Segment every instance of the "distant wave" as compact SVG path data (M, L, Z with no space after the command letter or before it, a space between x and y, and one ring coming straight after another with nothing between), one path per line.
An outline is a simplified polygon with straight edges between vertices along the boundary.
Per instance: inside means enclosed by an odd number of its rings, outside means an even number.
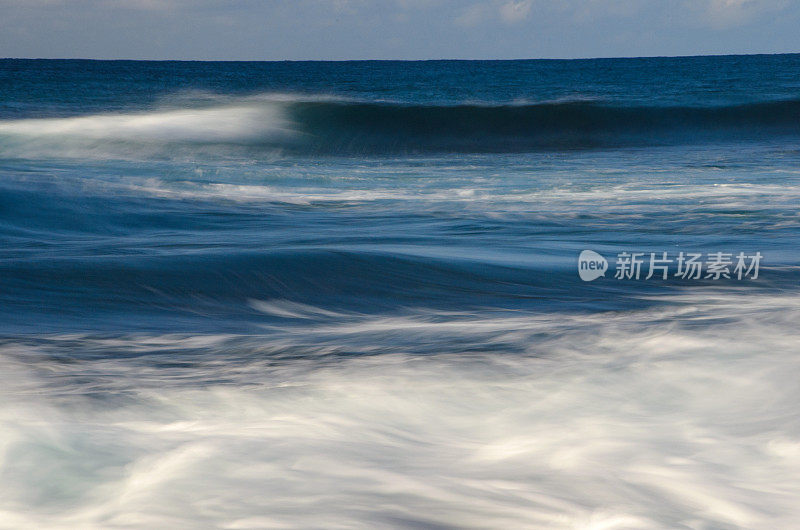
M385 102L371 102L273 95L195 103L186 107L125 114L101 114L75 117L0 121L0 155L8 156L86 155L90 153L112 155L164 153L174 154L199 148L224 154L233 149L242 151L277 150L297 153L342 154L441 152L512 152L670 144L704 141L747 141L787 135L800 135L800 99L711 107L647 106L618 106L596 101L577 101L503 104L420 105Z
M519 151L545 149L606 147L687 141L698 139L743 139L775 134L800 134L800 100L711 108L683 107L624 107L592 102L563 102L498 106L476 105L441 106L372 104L368 103L298 103L291 110L293 118L315 135L313 145L321 150L348 151L368 150L387 151Z

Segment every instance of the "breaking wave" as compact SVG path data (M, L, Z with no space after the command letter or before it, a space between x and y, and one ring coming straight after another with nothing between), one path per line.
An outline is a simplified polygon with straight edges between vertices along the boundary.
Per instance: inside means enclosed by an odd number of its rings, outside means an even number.
M497 314L416 312L406 316L345 314L283 300L254 301L254 308L298 324L277 327L257 337L222 334L47 335L0 341L0 420L3 424L0 452L4 480L0 484L0 526L18 528L102 528L182 526L228 528L390 527L395 528L789 528L800 515L797 502L800 453L798 414L796 297L697 292L680 295L660 309L596 315ZM492 353L514 343L521 353L507 356ZM437 354L420 355L433 344L440 346Z
M438 152L512 152L670 144L703 141L737 141L760 140L776 136L800 135L800 99L714 107L666 106L619 106L596 101L565 101L493 105L479 104L443 105L356 101L321 97L308 98L274 95L239 98L210 98L179 108L168 108L130 113L102 114L56 118L0 121L0 156L86 156L90 154L175 154L200 148L230 155L231 149L246 153L274 150L293 153L342 154Z

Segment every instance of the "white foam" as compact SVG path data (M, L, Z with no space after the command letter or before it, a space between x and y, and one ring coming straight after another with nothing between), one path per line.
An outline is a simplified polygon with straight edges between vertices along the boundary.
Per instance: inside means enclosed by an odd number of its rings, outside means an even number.
M58 118L0 120L0 155L15 157L43 157L115 158L144 157L157 155L174 156L179 153L177 149L182 143L213 144L258 144L262 147L293 140L300 134L286 112L289 105L302 102L347 101L343 98L320 94L267 93L242 96L231 96L195 91L176 94L160 100L158 107L148 111L107 113Z
M61 118L11 120L0 121L0 155L29 157L117 157L165 155L176 154L179 147L195 143L201 148L221 144L241 144L256 143L266 145L289 140L297 134L286 114L284 105L276 100L241 99L225 103L208 104L185 108L161 108L150 111L131 113L109 113Z
M276 299L255 306L294 320L292 327L278 328L261 337L201 336L54 337L27 345L7 344L0 354L2 379L0 407L0 526L19 528L211 527L232 528L361 527L600 528L790 528L800 517L800 433L797 349L800 339L796 318L800 303L796 297L761 297L738 292L689 292L653 309L596 315L417 311L389 317L339 313ZM146 351L206 349L192 364L159 365L154 358L107 355L101 360L57 363L50 354L77 344L92 350ZM277 348L292 354L330 351L385 354L325 360L306 356L282 362L264 352ZM512 344L516 353L490 352ZM439 354L414 355L435 346Z

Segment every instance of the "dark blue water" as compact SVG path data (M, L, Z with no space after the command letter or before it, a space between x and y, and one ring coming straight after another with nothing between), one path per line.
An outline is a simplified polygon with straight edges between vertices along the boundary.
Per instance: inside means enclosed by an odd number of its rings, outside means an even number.
M0 355L8 394L0 408L0 508L14 527L152 525L520 527L625 524L636 527L785 527L798 518L800 419L797 415L798 277L800 255L800 55L553 61L303 62L181 62L0 60ZM673 260L666 278L615 279L621 252L668 253L731 254L730 278L683 278ZM606 275L588 283L578 276L578 254L588 248L609 259ZM738 254L763 255L757 277L737 278L733 269Z

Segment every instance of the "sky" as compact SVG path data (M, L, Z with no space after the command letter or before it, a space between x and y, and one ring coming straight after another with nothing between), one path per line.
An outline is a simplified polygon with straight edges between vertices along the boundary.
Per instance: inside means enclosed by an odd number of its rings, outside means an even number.
M0 57L51 58L233 60L455 59L562 58L800 52L800 0L493 0L461 1L433 0L47 0L0 0Z

